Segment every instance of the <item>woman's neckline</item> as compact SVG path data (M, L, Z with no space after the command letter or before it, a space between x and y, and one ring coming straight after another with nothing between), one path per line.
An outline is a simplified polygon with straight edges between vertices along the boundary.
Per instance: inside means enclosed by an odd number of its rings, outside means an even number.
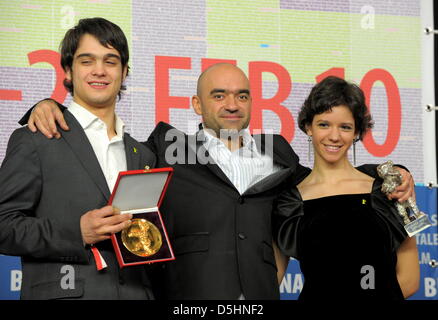
M367 193L350 193L338 194L330 195L314 198L306 199L302 199L303 202L310 201L326 199L330 198L341 197L351 197L355 196L357 197L364 196L368 196L372 193L369 192Z

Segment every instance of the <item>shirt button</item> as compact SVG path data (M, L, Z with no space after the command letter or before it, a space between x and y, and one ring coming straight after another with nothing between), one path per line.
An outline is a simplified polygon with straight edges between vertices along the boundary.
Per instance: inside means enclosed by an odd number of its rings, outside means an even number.
M244 240L247 238L245 234L241 233L238 234L239 239Z

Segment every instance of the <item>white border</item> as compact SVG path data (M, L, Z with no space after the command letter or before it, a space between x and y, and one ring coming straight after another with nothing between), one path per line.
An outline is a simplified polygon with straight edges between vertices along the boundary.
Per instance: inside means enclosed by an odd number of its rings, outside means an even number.
M425 28L434 29L433 4L433 0L421 0L421 16L422 36L421 40L422 48L422 100L421 100L423 128L423 154L424 176L424 184L427 185L430 183L437 185L436 158L435 120L435 111L430 112L426 111L426 107L428 104L435 105L434 86L434 37L437 36L432 33L428 34L425 33Z

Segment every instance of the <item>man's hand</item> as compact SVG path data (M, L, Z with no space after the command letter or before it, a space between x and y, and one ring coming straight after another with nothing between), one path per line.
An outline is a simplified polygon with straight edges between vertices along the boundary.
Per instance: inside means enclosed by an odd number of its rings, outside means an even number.
M398 202L402 202L407 201L409 197L411 197L415 200L414 189L414 185L415 187L414 181L410 173L404 169L396 166L394 167L401 173L402 177L402 184L395 189L394 192L388 195L388 199L392 200L397 198Z
M131 225L132 214L120 214L120 210L111 206L106 206L102 208L86 212L80 219L80 225L83 241L86 244L93 244L105 240L110 239L111 234L117 233Z
M65 121L63 114L55 102L50 100L44 100L37 104L31 114L28 123L28 127L32 132L41 131L46 137L50 138L54 137L58 139L62 136L58 131L56 126L55 121L59 124L62 129L68 131L69 127Z

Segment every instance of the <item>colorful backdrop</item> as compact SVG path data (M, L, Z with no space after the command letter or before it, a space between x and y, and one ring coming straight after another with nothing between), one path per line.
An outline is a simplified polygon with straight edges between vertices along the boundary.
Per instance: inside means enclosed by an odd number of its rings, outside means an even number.
M50 96L67 105L71 100L62 85L63 73L59 65L58 45L67 29L75 25L80 18L102 16L120 25L129 39L131 56L130 62L131 72L127 82L128 89L118 104L117 112L127 124L129 132L140 141L145 141L157 122L166 121L189 133L195 132L199 119L190 108L190 97L195 93L197 77L204 68L221 59L235 63L247 73L250 79L253 98L253 111L251 129L261 129L283 134L293 146L304 165L308 165L306 136L299 131L296 121L298 111L311 87L324 76L334 74L356 82L364 90L375 120L375 128L357 148L357 163L378 163L391 159L408 167L419 184L426 182L425 167L435 165L435 159L424 159L425 142L422 121L424 114L421 102L422 93L421 44L422 30L420 1L388 0L320 0L194 1L86 0L54 1L12 1L0 0L0 162L3 158L9 135L18 126L17 122L27 109L37 101ZM0 256L0 298L18 298L21 275L19 261L15 258ZM430 260L438 257L434 251L438 243L436 231L436 193L426 188L418 187L427 194L428 209L434 220L434 230L428 231L425 240L418 239L426 254L421 256L423 270L436 270L428 265ZM295 298L303 283L296 261L291 261L289 271L281 287L283 299ZM425 277L418 298L437 298L436 274Z

